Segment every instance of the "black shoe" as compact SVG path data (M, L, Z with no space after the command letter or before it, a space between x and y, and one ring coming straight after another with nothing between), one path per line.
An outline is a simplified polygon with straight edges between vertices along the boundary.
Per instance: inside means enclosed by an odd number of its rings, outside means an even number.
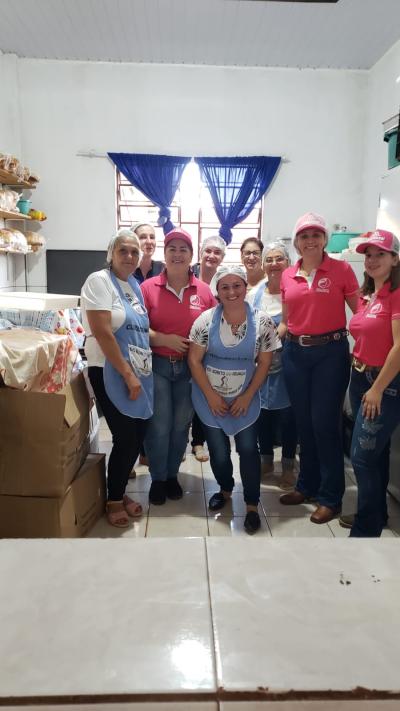
M149 502L154 505L161 505L165 504L166 500L166 481L152 481L151 486L149 492Z
M222 492L221 491L212 495L212 496L209 501L208 506L211 511L217 511L223 508L227 502L227 500L224 496Z
M244 524L244 528L249 535L252 535L258 531L261 525L259 514L255 511L249 511L245 518Z
M177 478L171 478L166 480L166 495L169 499L174 500L180 500L183 496L183 492L182 488L179 483Z

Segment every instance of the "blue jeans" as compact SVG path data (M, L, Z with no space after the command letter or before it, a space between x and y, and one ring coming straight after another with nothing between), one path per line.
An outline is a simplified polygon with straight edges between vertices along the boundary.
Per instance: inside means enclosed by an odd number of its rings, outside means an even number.
M316 497L319 504L335 509L340 509L345 487L342 436L342 418L343 402L349 379L350 367L349 346L346 338L319 346L305 347L291 341L285 341L282 358L287 388L296 420L300 444L300 472L297 483L296 489L307 497Z
M170 478L176 478L187 445L189 429L193 414L193 409L191 399L191 375L186 360L173 362L168 359L157 355L153 355L154 399L154 412L149 421L144 444L149 463L149 470L153 481L165 481Z
M365 371L361 373L353 369L351 374L350 391L351 406L355 422L352 439L351 450L351 458L358 486L358 504L356 517L350 535L354 537L379 537L388 519L386 497L386 491L389 479L390 437L400 422L400 373L395 377L384 391L381 406L381 414L372 420L368 420L363 417L361 403L363 394L370 388L378 374L378 371Z
M234 436L237 451L239 455L240 469L240 474L243 486L245 503L249 505L257 506L260 495L260 458L257 441L257 421ZM209 451L211 467L216 480L222 490L230 492L234 489L233 469L229 437L221 429L207 426L203 424L204 431Z
M258 421L258 436L261 455L273 455L273 448L279 441L282 446L282 458L293 459L295 456L297 444L297 431L295 419L292 407L289 407L278 410L261 409L260 415Z

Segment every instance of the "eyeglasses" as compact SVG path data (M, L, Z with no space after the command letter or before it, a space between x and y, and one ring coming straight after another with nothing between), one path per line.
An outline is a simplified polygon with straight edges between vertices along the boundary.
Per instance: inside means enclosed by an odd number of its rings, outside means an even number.
M284 256L279 256L275 257L266 257L264 261L264 263L269 264L278 263L282 263L287 260L286 259Z
M251 257L249 256L259 257L261 256L261 252L257 250L252 250L254 251L245 251L241 254L243 254L243 257Z

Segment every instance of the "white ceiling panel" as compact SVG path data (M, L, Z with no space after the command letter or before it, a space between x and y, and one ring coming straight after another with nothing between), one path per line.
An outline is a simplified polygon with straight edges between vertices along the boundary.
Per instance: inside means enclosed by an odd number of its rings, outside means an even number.
M336 3L251 1L247 0L0 0L0 50L5 53L14 53L21 57L75 60L244 66L315 67L369 69L400 37L400 0L340 0Z

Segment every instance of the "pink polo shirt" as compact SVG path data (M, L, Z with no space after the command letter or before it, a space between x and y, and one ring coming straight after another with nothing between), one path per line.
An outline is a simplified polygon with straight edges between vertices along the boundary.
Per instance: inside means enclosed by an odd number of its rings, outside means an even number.
M359 286L355 275L351 267L347 262L334 259L325 254L322 262L316 271L311 286L304 276L296 275L301 265L301 260L283 272L281 282L282 302L287 306L288 322L288 331L295 335L312 335L321 334L346 328L345 297L353 295L358 292Z
M160 275L144 281L140 286L142 291L150 323L150 328L157 332L168 334L175 334L188 338L193 323L202 312L212 307L217 303L208 285L197 278L191 273L188 287L183 290L182 299L167 288L167 274L164 270ZM177 352L161 346L153 347L153 352L159 355L177 355Z
M353 355L367 365L380 367L384 365L387 356L393 345L392 320L400 320L400 287L390 293L390 286L387 282L372 298L360 297L357 311L350 320L349 329L355 341Z

